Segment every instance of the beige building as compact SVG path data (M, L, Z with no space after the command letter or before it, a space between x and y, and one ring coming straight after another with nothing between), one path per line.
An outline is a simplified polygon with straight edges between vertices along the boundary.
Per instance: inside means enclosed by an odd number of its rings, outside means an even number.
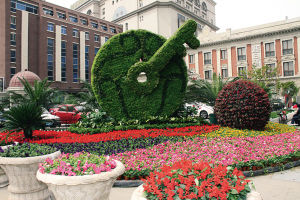
M182 23L188 19L194 19L198 24L197 34L200 34L204 28L208 32L214 32L219 29L216 26L215 7L216 3L212 0L137 0L79 0L71 6L72 9L84 13L119 24L123 25L123 29L124 31L132 29L145 29L164 36L169 37L175 32Z
M242 29L234 30L229 29L225 32L220 33L202 32L198 38L200 40L201 46L197 50L188 49L188 54L186 58L186 62L190 70L200 75L200 78L205 79L211 79L214 72L224 77L235 77L244 73L252 69L253 66L260 67L266 65L274 67L278 67L278 71L281 81L296 81L297 85L300 86L300 75L299 71L300 63L300 18L295 18L293 19L289 19Z

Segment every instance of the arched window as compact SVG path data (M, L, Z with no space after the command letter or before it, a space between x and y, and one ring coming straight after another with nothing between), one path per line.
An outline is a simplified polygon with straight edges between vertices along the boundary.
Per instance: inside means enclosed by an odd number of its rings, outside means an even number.
M87 15L91 15L92 13L91 9L90 11L89 9L87 12Z
M202 2L202 10L206 12L207 10L207 6L205 2Z
M198 7L200 7L200 1L198 0L194 0L194 4Z

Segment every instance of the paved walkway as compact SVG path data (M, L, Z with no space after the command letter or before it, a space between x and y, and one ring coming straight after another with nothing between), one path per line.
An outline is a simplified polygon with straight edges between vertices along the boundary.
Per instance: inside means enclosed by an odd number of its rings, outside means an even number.
M262 194L263 200L300 200L300 167L292 169L267 175L250 178L253 181L257 191ZM136 188L112 188L111 194L110 196L110 200L130 200L131 195ZM7 187L3 188L0 188L0 200L8 200Z

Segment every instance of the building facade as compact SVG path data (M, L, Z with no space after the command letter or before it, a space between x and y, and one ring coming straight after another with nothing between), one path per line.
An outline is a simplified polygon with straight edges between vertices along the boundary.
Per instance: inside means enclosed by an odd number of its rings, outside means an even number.
M225 32L221 33L207 33L203 32L198 38L200 40L201 46L196 50L188 49L188 53L185 59L190 70L200 75L200 78L205 79L211 79L214 72L225 78L230 77L236 77L244 74L251 70L253 66L259 67L267 65L273 67L277 67L280 79L284 81L295 81L300 86L300 76L299 72L300 60L300 18L294 18L267 24L251 27L233 31L229 29Z
M197 34L201 33L202 29L207 29L207 31L214 31L218 30L215 24L216 23L215 16L215 7L216 3L212 0L138 0L79 0L71 6L72 9L84 13L119 24L123 25L123 31L134 29L144 29L169 38L187 19L194 19L198 24Z
M27 70L35 73L42 79L46 78L53 82L52 86L61 90L72 91L78 91L80 88L80 80L90 81L90 71L93 61L95 55L101 46L107 40L115 34L122 32L122 26L94 17L84 14L40 0L0 0L0 44L2 48L0 50L0 83L2 83L0 92L4 92L8 85L12 76L18 72Z

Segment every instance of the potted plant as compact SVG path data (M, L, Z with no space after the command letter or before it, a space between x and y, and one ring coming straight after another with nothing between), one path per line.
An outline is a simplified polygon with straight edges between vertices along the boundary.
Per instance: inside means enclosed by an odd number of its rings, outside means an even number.
M0 188L5 187L8 185L8 179L3 169L0 166ZM7 147L11 146L15 143L13 141L9 141L8 138L8 137L5 138L0 141L0 152L3 152L6 148L7 150Z
M9 199L13 199L44 200L49 200L50 194L46 185L40 182L36 179L36 173L38 169L39 163L43 162L46 158L50 158L54 159L60 155L60 151L58 151L54 148L44 145L26 143L20 144L9 147L0 153L0 165L5 172L8 177L9 181L8 191L9 193Z
M216 199L238 199L257 200L261 200L260 194L251 190L249 183L250 181L245 179L245 177L241 171L226 166L208 163L192 163L192 161L182 160L170 166L166 165L157 170L144 180L144 184L136 189L133 194L131 200L174 199L199 199L203 200Z
M63 154L54 160L50 159L45 160L45 162L41 164L37 173L37 179L47 184L49 189L53 194L56 200L92 199L103 200L108 200L111 188L118 177L119 176L124 173L125 169L124 165L120 162L106 157L88 153L86 152L79 152L72 154Z

